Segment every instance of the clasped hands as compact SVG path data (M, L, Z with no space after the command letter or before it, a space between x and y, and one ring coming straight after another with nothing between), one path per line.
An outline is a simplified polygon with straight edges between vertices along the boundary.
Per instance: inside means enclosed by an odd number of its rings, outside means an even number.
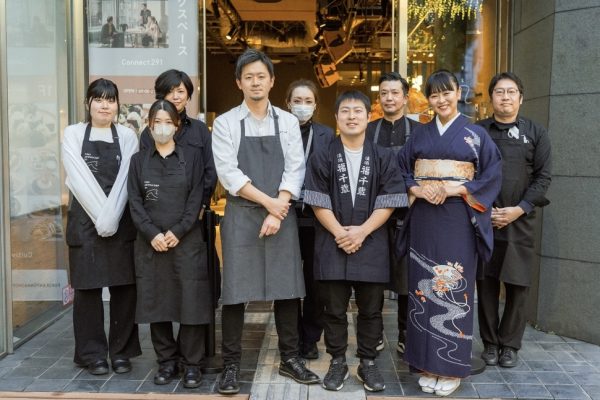
M513 207L506 207L500 208L496 207L492 208L491 218L492 222L492 226L495 228L500 229L508 225L517 219L523 214L524 214L524 210L518 206Z
M335 235L335 240L339 248L346 252L348 254L352 254L357 252L361 247L367 235L363 227L359 226L343 226Z
M166 252L169 248L173 248L179 244L179 240L169 229L165 234L161 233L158 234L152 239L151 244L154 250L158 252Z
M439 185L427 185L423 186L413 186L410 190L413 195L418 198L422 198L430 203L435 205L439 205L444 203L447 197L459 196L461 186Z
M282 222L287 217L291 203L288 200L279 198L270 198L270 200L264 205L269 213L264 220L259 234L259 238L263 238L265 236L275 235L279 230Z

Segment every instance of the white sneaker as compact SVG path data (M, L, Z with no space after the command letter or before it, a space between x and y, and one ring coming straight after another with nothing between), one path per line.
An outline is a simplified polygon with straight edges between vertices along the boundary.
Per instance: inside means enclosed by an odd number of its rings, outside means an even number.
M383 338L380 338L376 347L377 352L378 351L382 351L385 347L385 344L383 340Z
M438 378L437 376L425 375L421 375L418 382L421 387L421 390L426 393L434 393Z
M445 378L441 377L437 379L437 383L435 386L435 394L439 396L447 396L453 393L460 386L461 378Z

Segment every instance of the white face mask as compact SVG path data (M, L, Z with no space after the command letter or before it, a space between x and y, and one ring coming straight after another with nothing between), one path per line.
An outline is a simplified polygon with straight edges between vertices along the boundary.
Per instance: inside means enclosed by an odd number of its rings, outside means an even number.
M170 141L174 134L176 129L174 125L168 124L155 124L153 129L151 131L152 136L157 143L161 144L165 144Z
M304 123L311 119L311 118L317 105L293 104L291 106L291 111L298 119L300 123Z

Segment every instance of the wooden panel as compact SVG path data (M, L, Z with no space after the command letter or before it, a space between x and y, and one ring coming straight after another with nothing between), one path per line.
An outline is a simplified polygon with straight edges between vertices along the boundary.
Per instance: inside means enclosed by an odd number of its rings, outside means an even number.
M281 0L275 3L260 3L253 0L231 0L232 4L240 16L242 20L247 21L314 21L316 18L316 1Z

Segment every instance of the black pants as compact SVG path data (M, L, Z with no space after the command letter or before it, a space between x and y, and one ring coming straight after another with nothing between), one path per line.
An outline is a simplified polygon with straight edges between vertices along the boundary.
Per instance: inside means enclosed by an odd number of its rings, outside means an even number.
M398 334L398 341L404 343L405 343L406 339L407 314L408 302L408 295L402 294L398 294L397 302L398 304L397 320L399 333Z
M521 348L521 343L526 325L525 305L528 297L529 287L515 285L504 283L506 291L506 300L503 314L501 320L499 316L499 304L500 284L500 280L490 277L485 278L477 281L478 307L479 328L482 341L486 344L493 344L502 347L510 347L517 350Z
M319 295L319 284L314 278L314 248L315 232L314 227L299 227L299 234L301 254L303 262L303 270L306 294L299 311L299 326L300 342L306 349L320 340L323 329L322 319L323 311L323 305Z
M80 365L86 365L96 360L106 359L108 354L111 359L127 359L140 355L141 351L138 334L138 327L135 323L136 297L136 285L110 286L110 317L108 341L104 329L104 310L102 298L102 288L92 289L75 289L73 308L73 322L75 345L74 362Z
M175 363L180 362L185 366L203 366L205 347L206 325L186 325L180 324L177 340L174 339L172 321L161 322L151 323L150 326L151 337L154 349L157 356L157 362L160 364Z
M363 282L341 281L320 281L321 296L325 307L323 318L325 342L328 353L334 358L345 355L348 345L348 328L347 311L353 287L354 288L356 304L358 308L357 331L358 356L362 359L375 359L377 355L376 349L381 333L382 320L381 307L381 300L385 284Z
M281 360L286 361L299 355L298 315L298 305L299 299L274 300L274 312L277 334L278 332L278 344ZM222 310L222 354L224 365L235 363L240 363L241 359L245 303L231 305L223 305Z

